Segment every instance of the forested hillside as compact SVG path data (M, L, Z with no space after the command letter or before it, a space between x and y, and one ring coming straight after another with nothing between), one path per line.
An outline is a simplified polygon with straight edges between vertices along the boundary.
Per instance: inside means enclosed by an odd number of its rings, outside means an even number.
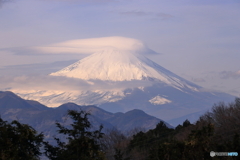
M38 133L30 126L22 124L17 121L9 122L0 119L0 160L35 159L40 159L41 154L52 160L60 160L64 159L73 160L145 160L174 160L178 159L183 160L200 160L211 159L210 154L211 151L220 152L235 152L240 153L240 100L238 97L233 103L229 104L220 103L213 106L212 110L202 115L196 123L192 124L187 120L181 125L179 125L174 129L167 127L164 122L159 122L155 128L146 132L134 130L125 135L116 130L110 130L104 134L100 125L98 130L92 130L90 121L88 119L89 114L84 111L75 111L71 110L67 113L73 121L70 127L66 127L60 123L56 123L59 134L63 134L66 139L63 141L55 136L56 145L49 144L43 140L43 133ZM220 157L216 156L212 159L236 159L240 157Z

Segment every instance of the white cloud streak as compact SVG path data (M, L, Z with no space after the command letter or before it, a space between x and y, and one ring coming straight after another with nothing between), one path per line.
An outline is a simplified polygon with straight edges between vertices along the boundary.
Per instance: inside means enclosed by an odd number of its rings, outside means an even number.
M123 37L119 37L115 36L116 37L109 37L95 38L83 39L71 40L53 44L48 45L44 46L29 47L21 48L14 48L6 49L6 50L14 52L14 53L23 54L29 53L34 54L91 54L102 50L108 48L115 48L119 50L130 51L146 54L157 54L156 52L148 48L144 43L139 40L130 38Z
M137 81L138 80L132 81L128 81L114 82L108 81L92 80L88 81L79 79L54 76L44 75L40 75L38 76L22 76L14 77L6 76L0 77L1 84L0 85L0 90L38 90L44 91L48 90L53 91L61 91L65 92L74 91L82 91L105 90L122 90L128 88L135 88L141 86L143 87L148 86L153 84L151 82Z

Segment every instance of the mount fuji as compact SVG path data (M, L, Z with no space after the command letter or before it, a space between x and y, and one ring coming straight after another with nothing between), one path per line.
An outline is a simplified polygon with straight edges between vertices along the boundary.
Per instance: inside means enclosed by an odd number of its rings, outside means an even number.
M27 99L36 100L48 106L56 107L64 103L71 102L81 105L94 105L111 112L126 112L133 109L140 109L151 115L162 119L174 125L180 123L186 119L193 121L197 119L200 115L212 107L213 104L221 101L225 101L229 102L233 100L233 96L223 93L206 91L201 87L184 79L159 65L146 57L137 50L123 50L116 48L108 47L85 58L80 60L73 64L56 72L49 74L50 77L62 77L76 81L85 81L89 86L89 88L70 90L50 90L52 89L26 91L13 89L12 91L16 93L23 98Z
M115 81L114 82L120 81L124 81L141 80L158 82L166 84L179 89L184 88L188 88L197 91L199 87L196 85L187 81L180 77L167 70L156 63L147 58L140 54L133 52L125 51L121 51L117 49L105 49L101 51L87 57L55 73L51 73L50 75L55 76L60 76L89 80Z

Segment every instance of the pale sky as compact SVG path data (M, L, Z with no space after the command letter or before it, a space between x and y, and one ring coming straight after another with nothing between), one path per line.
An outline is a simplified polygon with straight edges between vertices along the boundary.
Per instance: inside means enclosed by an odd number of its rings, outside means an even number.
M0 77L39 74L47 74L62 68L87 55L70 51L59 54L50 52L46 54L33 49L61 44L78 39L85 39L118 36L136 39L144 43L150 49L160 54L145 55L149 58L153 60L165 68L175 73L184 78L210 90L217 90L229 93L240 97L240 0L131 0L0 0Z

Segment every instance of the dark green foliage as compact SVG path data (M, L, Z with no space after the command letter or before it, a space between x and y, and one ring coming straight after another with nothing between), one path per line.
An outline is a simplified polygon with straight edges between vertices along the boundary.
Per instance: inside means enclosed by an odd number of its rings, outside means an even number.
M188 120L184 121L182 125L178 125L174 130L166 127L162 121L156 127L156 128L145 133L141 132L134 135L129 145L130 151L129 155L131 155L132 159L135 160L141 159L144 160L201 160L216 159L225 159L229 160L238 158L240 157L210 157L210 151L221 152L238 152L240 155L240 141L239 137L240 129L240 100L238 97L234 103L227 105L220 103L214 106L211 112L209 112L202 116L195 124L191 124ZM133 157L137 150L138 153L144 152L144 155Z
M0 117L0 160L30 160L39 159L40 154L41 156L40 148L42 144L43 140L43 134L37 134L36 130L35 130L31 127L28 125L19 123L19 122L15 120L10 123L6 122L8 121L3 121Z
M68 114L71 118L73 120L73 124L71 124L71 128L70 129L63 126L59 123L55 123L59 129L59 133L66 135L67 143L63 142L56 138L54 139L56 140L58 145L57 146L53 146L46 142L45 143L45 153L48 158L52 160L67 160L65 159L72 160L99 160L104 159L103 153L100 150L100 145L98 140L104 135L101 131L103 127L101 125L99 129L99 130L94 131L90 131L91 127L91 125L88 119L89 114L82 111L78 112L73 110L69 110Z
M133 136L133 139L130 141L129 150L133 152L141 152L145 154L141 155L137 154L137 156L132 155L134 156L131 158L136 159L140 159L138 158L147 159L152 159L154 160L154 156L156 159L158 156L162 157L161 152L158 151L161 150L162 150L163 145L159 145L169 142L168 137L173 134L174 130L175 129L173 129L168 128L162 121L156 125L156 128L145 133L144 132L140 132ZM166 149L168 148L163 148Z
M115 148L115 152L114 159L117 160L123 160L123 155L124 155L121 151L120 149Z
M132 148L136 147L140 149L147 148L151 147L153 144L154 143L158 142L162 140L166 140L164 139L169 136L174 130L169 128L161 121L161 122L157 124L155 129L151 130L147 131L149 132L144 133L141 131L135 135L133 135L133 139L130 143L130 148Z
M188 136L187 140L185 142L185 147L184 145L185 151L182 153L189 159L205 159L209 158L209 152L215 149L213 143L212 139L214 131L214 126L211 124L209 124L199 129L193 130L191 132Z
M188 119L183 122L183 127L187 127L191 125L190 121Z

